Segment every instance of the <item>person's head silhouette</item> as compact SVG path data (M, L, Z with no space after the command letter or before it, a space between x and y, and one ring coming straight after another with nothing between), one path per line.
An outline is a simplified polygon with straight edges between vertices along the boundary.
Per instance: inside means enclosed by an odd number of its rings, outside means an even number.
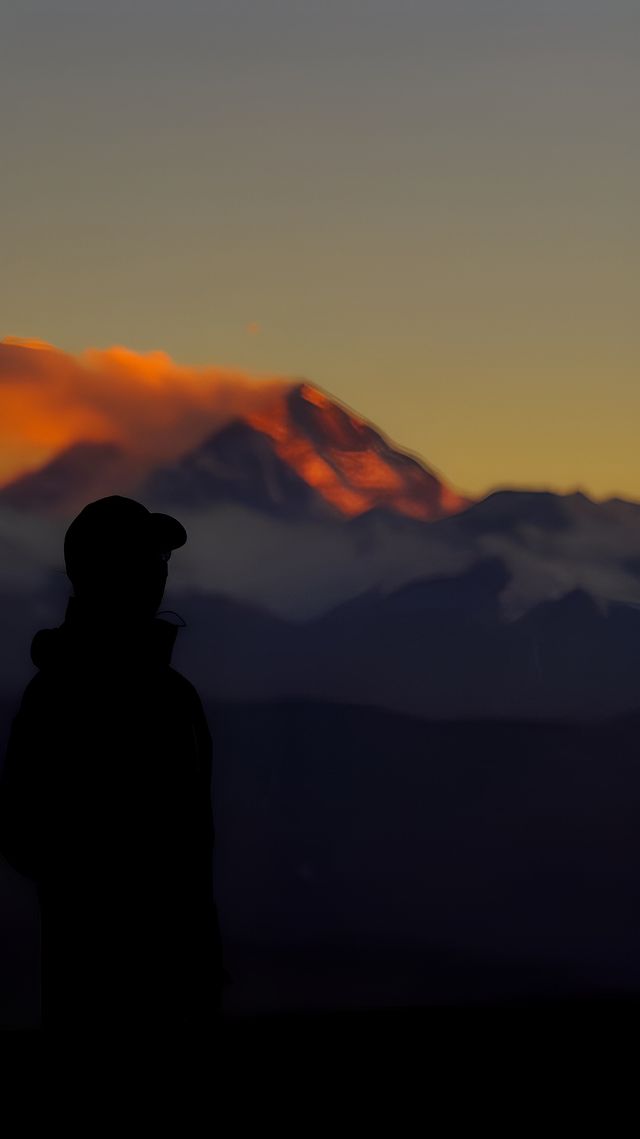
M187 539L186 530L177 520L166 514L149 512L142 504L131 499L115 495L89 503L71 523L65 535L64 550L66 572L73 585L75 597L86 607L98 612L139 619L152 617L159 607L165 588L171 551L184 545Z

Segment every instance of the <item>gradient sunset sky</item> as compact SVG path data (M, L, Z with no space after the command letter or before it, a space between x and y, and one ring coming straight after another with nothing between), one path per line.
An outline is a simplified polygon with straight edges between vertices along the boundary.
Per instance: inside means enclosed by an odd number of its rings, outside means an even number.
M73 353L119 343L137 351L162 349L182 363L309 378L373 421L396 442L420 454L454 485L475 495L505 485L587 490L598 498L614 494L640 499L640 324L638 306L640 167L640 5L634 0L149 0L4 0L0 4L0 118L2 126L0 336L39 337Z

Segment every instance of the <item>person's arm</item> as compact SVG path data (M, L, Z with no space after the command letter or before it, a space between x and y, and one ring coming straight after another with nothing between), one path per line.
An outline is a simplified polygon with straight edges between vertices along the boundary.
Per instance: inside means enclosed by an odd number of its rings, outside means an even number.
M212 791L211 784L214 746L210 729L200 698L195 691L194 722L197 742L198 762L198 798L200 817L198 830L202 844L202 865L207 878L205 888L208 899L207 940L209 952L213 958L212 963L219 985L230 979L224 967L222 941L217 908L213 888L213 856L215 844L215 830L212 805Z

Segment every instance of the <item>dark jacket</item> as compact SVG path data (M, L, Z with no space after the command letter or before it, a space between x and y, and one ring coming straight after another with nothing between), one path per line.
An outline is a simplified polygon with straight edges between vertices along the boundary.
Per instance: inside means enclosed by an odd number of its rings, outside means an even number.
M194 687L169 665L178 627L156 618L131 628L88 625L72 597L62 626L35 634L31 656L39 671L27 686L11 729L0 794L0 848L14 868L35 880L41 900L44 1024L56 1027L105 1023L145 1026L208 1022L217 1012L222 974L221 947L212 881L213 826L210 794L212 742L201 702Z

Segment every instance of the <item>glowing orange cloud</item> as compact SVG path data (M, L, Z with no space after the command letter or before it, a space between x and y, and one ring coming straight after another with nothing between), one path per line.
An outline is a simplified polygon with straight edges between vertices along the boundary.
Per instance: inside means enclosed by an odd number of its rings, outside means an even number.
M259 407L270 400L274 391L291 385L283 378L258 378L232 369L183 367L162 352L139 354L123 347L87 351L75 357L43 342L11 338L0 341L0 484L30 468L37 467L76 440L113 441L132 453L153 460L169 459L198 442L208 432L240 415L248 406Z

